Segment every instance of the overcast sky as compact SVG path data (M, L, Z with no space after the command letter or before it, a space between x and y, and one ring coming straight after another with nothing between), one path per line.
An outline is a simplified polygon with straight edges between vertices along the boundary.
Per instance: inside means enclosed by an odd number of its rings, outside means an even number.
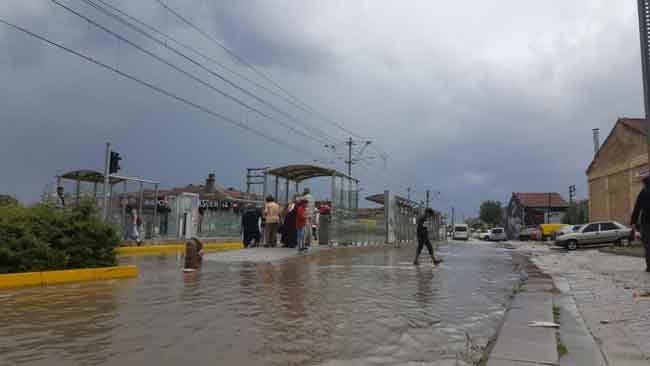
M463 2L439 1L242 1L164 0L263 73L331 120L368 139L389 157L385 166L379 158L354 167L354 174L361 179L365 195L389 189L404 193L410 185L416 198L423 199L425 189L441 192L433 206L446 211L452 204L467 216L475 215L482 199L507 200L513 191L557 191L567 197L569 184L577 184L579 198L587 195L585 171L593 154L591 128L600 128L603 141L619 116L639 117L643 111L636 1L578 0ZM22 26L229 117L298 148L300 153L234 126L0 24L0 169L0 190L28 202L37 200L45 185L57 174L78 168L102 169L104 143L109 140L124 157L123 174L160 180L166 187L202 182L210 171L223 186L242 187L246 167L275 166L333 158L320 141L341 143L350 135L343 130L194 55L201 63L276 106L284 115L84 4L83 0L60 1L273 118L259 116L105 33L47 0L7 0L0 2L0 17ZM281 92L166 11L154 0L106 0L111 4L186 43L277 94ZM285 125L296 126L296 120L320 127L307 132L314 140L291 132ZM345 169L339 159L333 166ZM377 155L372 148L364 156Z

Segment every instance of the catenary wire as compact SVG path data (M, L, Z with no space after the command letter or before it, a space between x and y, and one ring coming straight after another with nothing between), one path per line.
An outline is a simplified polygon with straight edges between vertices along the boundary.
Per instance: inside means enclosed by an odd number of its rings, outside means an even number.
M319 157L311 152L287 143L279 139L254 129L243 123L228 117L200 104L191 101L183 97L177 95L163 88L141 79L131 74L119 70L88 55L70 48L20 26L12 23L0 18L0 22L12 28L44 42L45 43L69 53L133 81L168 97L183 103L218 119L233 125L295 151Z
M347 133L357 138L364 139L364 137L352 131L340 124L327 118L284 88L242 57L237 54L214 37L169 6L163 0L154 0L168 11L184 23L199 33L207 39L225 51L241 64L249 68L254 72L293 99L302 104L322 120L335 126Z
M275 91L268 87L229 67L221 62L189 45L180 41L159 29L120 9L103 0L95 0L103 5L103 7L95 3L91 0L81 0L86 3L93 6L107 15L134 29L127 21L120 17L120 15L155 33L159 36L178 45L183 48L209 61L230 73L281 99L304 112L314 114L314 113L304 106L283 94ZM337 139L324 131L312 126L309 127L331 140L336 141Z
M257 113L262 116L280 124L292 131L302 136L310 139L319 143L324 143L325 141L310 135L300 130L294 129L294 127L276 119L251 105L217 88L213 85L184 70L180 67L149 51L129 40L112 31L93 20L59 2L56 0L51 0L52 2L93 25L105 32L128 44L151 57L165 64L180 73L205 86L231 100Z

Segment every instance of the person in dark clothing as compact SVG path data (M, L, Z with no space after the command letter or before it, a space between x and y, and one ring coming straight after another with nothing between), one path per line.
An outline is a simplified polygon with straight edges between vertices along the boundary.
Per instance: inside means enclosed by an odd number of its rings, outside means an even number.
M638 195L633 211L631 219L631 227L636 231L640 231L642 241L644 246L646 262L646 272L650 272L650 177L643 177L643 183L644 187Z
M260 225L261 213L256 207L249 206L242 216L242 222L243 244L245 248L249 247L254 243L255 246L259 246L261 239Z
M414 262L414 265L418 265L419 261L418 260L421 252L424 246L426 246L431 258L434 265L438 264L443 261L435 257L432 245L429 239L428 229L426 223L432 218L434 214L433 209L427 208L424 214L417 219L417 233L418 245Z
M287 206L284 217L284 222L281 230L282 238L281 240L285 248L296 248L297 244L296 215L295 204L291 203Z

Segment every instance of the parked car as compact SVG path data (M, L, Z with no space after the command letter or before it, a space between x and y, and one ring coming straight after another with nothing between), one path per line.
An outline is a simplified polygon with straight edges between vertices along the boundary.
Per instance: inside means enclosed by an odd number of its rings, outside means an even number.
M507 237L504 229L499 227L490 230L488 240L491 241L506 241Z
M479 240L489 240L490 232L490 230L486 230L488 231L483 231L479 233Z
M536 240L539 236L539 230L537 226L530 226L521 230L518 237L518 240L524 241L531 240Z
M615 221L604 221L586 224L577 231L557 237L555 244L563 246L570 250L576 250L579 246L588 245L612 243L617 243L625 246L629 244L633 239L634 234L632 229L625 226Z
M455 224L453 228L452 239L455 240L469 240L469 229L468 225L462 224Z
M562 236L563 235L575 232L577 232L584 225L567 225L554 233L554 240L558 237Z
M541 240L544 241L554 238L554 233L563 228L567 226L569 226L565 224L541 224L540 227L539 231L541 236Z

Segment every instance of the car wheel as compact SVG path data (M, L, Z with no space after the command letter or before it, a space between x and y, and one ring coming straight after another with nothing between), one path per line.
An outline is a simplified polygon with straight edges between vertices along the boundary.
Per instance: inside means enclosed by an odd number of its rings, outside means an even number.
M630 244L630 240L627 238L620 238L617 243L619 246L628 247Z
M567 249L570 250L576 250L578 245L576 240L571 240L567 242Z

